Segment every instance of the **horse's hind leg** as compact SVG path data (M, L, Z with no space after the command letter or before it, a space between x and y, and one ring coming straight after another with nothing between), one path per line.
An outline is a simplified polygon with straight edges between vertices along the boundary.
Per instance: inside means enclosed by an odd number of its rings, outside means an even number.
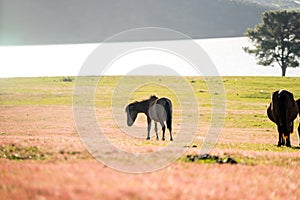
M286 138L286 145L287 147L291 147L290 138L290 134L288 134L288 136Z
M168 127L170 134L170 141L173 141L172 132L172 128L170 127Z
M147 121L148 125L147 130L147 140L150 140L150 136L151 124L151 118L149 117L147 117Z
M300 124L299 122L298 129L298 140L300 146Z
M162 133L163 131L162 135L162 139L164 142L165 138L165 131L166 127L164 123L162 122L160 122L160 123L162 127Z
M285 145L285 140L282 134L279 134L279 138L278 145L276 146L280 147Z
M159 140L158 133L157 122L155 122L155 129L154 127L156 135L156 140Z
M277 147L278 146L279 148L280 146L285 144L282 131L281 127L279 125L277 126L279 138Z
M290 127L290 132L289 132L287 137L286 138L286 145L287 147L291 147L290 136L291 133L293 133L294 126L294 122L291 122Z

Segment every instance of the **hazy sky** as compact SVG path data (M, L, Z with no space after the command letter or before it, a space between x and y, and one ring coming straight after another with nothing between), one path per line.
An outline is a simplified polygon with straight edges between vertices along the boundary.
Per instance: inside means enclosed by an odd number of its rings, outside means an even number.
M0 77L21 77L44 76L77 76L83 64L88 57L95 49L100 44L75 44L71 45L50 45L28 46L0 46ZM279 66L271 67L267 67L256 65L256 61L254 57L244 52L241 47L251 45L249 41L244 37L236 38L204 39L196 41L207 53L210 58L214 63L220 75L225 76L281 76L281 70ZM189 64L171 54L159 54L159 51L142 51L136 51L116 59L106 71L106 75L124 75L129 71L136 67L148 65L159 65L168 66L174 69L182 75L195 75ZM295 68L287 69L287 76L300 76L300 68ZM112 49L124 45L124 43L113 43L109 44Z

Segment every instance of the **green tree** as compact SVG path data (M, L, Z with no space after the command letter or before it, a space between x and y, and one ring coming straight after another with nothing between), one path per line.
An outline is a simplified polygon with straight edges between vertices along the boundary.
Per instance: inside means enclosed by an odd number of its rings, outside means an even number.
M282 76L285 76L287 67L299 67L300 47L300 11L294 10L289 11L285 10L280 11L267 11L262 14L262 22L258 24L252 29L247 29L245 34L251 41L254 47L243 47L244 51L250 54L254 54L258 60L258 64L265 66L269 66L273 63L278 63L282 70Z

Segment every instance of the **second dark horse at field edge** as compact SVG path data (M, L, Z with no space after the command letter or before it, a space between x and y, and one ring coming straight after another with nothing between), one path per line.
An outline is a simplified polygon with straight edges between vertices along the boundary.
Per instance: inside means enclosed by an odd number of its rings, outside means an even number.
M127 105L125 110L127 114L127 125L130 126L134 123L138 114L139 113L143 113L146 115L148 128L147 129L147 140L151 139L150 138L151 123L152 119L155 123L155 127L156 137L157 141L159 139L158 135L157 122L161 123L163 133L162 134L162 140L165 140L165 131L166 127L164 122L166 121L167 127L169 129L170 135L170 141L174 140L173 139L172 134L172 105L171 101L167 98L159 98L154 95L149 98L149 99L138 102L138 101L131 103Z
M293 131L294 125L294 121L296 118L299 112L300 106L300 100L299 98L296 102L294 99L294 95L290 92L285 90L279 90L272 93L271 102L267 110L267 114L269 118L272 122L276 123L279 136L278 145L279 147L283 145L287 145L286 146L291 148L290 135ZM299 123L298 132L299 137L300 135L300 125Z
M296 101L298 108L299 119L298 132L298 136L299 140L300 141L300 98ZM299 142L299 146L300 144Z

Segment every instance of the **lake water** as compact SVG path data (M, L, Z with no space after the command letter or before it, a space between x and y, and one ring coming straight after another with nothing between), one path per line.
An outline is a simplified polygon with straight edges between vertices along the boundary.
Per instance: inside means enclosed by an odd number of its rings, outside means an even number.
M77 76L83 64L89 56L100 44L73 44L69 45L50 45L28 46L0 46L0 77L29 77L52 76ZM229 38L209 39L195 40L193 41L202 47L214 64L220 76L281 76L281 71L280 66L268 67L257 65L254 57L247 54L243 51L242 47L252 45L245 37L237 37L235 38ZM147 48L150 47L155 46L155 42L144 42L140 45L146 48L135 49L121 56L117 55L112 61L105 72L106 75L123 75L136 68L143 65L156 65L167 66L178 72L182 75L197 75L185 60L175 53L167 52L157 48ZM106 45L107 50L120 48L131 43L111 43ZM300 68L287 69L287 76L300 77ZM171 41L174 46L181 41ZM160 70L154 73L160 74ZM149 74L145 70L145 75ZM190 52L191 54L196 52Z

